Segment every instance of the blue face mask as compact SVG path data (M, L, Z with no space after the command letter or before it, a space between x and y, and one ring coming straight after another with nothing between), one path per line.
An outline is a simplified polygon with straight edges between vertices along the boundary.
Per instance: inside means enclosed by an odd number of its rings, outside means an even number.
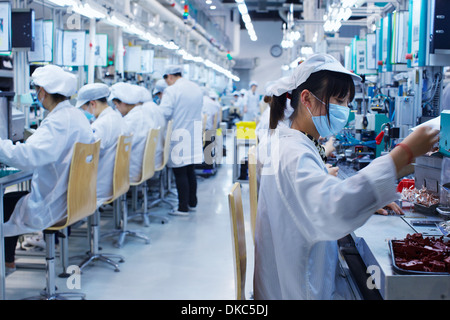
M39 99L39 94L41 89L42 89L41 87L37 93L36 98L36 103L39 107L40 108L45 109L45 108L42 103Z
M347 124L350 110L348 107L342 106L335 104L329 103L329 122L326 115L318 116L313 116L309 108L307 108L311 115L314 124L317 130L321 137L325 137L336 134L342 130L345 126ZM311 93L318 101L325 105L325 103L319 99L313 94Z
M95 121L96 120L95 116L87 111L82 109L83 112L89 121L91 123Z

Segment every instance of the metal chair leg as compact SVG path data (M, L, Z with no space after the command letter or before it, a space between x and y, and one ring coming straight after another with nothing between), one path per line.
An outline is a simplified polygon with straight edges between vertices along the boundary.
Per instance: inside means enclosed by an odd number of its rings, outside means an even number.
M92 262L97 261L101 261L109 264L113 266L115 271L119 272L120 270L118 265L119 264L110 259L118 259L120 263L125 261L124 257L120 255L104 253L102 254L99 253L99 247L98 245L99 241L100 217L100 213L97 209L94 214L89 217L90 241L90 250L87 254L87 256L79 265L81 271L88 265Z
M85 294L81 293L72 292L56 293L55 274L55 235L58 231L52 231L44 230L44 236L46 244L46 288L41 292L39 296L29 297L24 300L62 300L66 298L76 298L85 299Z
M128 212L126 195L122 195L118 200L119 200L120 207L119 214L122 213L122 224L121 229L112 231L101 236L103 237L112 236L118 235L118 239L115 244L116 247L120 248L123 246L126 236L133 236L144 240L146 244L150 244L150 239L145 235L139 232L135 231L128 230L127 226L128 216Z

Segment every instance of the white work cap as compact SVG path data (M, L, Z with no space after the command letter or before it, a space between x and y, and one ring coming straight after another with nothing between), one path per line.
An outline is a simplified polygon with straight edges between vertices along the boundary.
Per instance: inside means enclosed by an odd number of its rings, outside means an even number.
M152 100L152 98L151 94L149 90L142 86L136 85L137 88L139 93L139 102L145 103L146 102Z
M233 94L233 96L239 96L240 93L237 91L235 91L231 94Z
M269 87L267 95L272 96L279 96L287 92L290 92L298 87L302 84L309 78L311 74L319 71L326 70L350 75L354 81L361 81L360 77L343 67L341 63L332 56L327 54L315 54L296 67L292 75L279 79L276 83Z
M108 100L118 99L119 100L127 104L134 105L139 103L140 101L140 94L138 89L133 85L129 83L122 82L118 82L111 86L110 91L111 89L111 93Z
M165 68L164 75L165 76L171 74L173 74L182 73L183 69L184 68L180 65L169 65Z
M44 88L45 91L51 94L58 94L62 95L66 97L70 97L76 93L77 87L77 77L73 74L69 72L64 71L61 67L54 65L47 65L43 67L39 67L35 70L31 76L32 83L37 86Z
M155 83L155 87L153 91L153 95L154 95L161 92L162 94L167 87L167 84L165 80L164 79L160 79Z
M219 98L219 96L216 91L212 90L209 90L209 94L208 94L210 98L218 100Z
M242 95L246 94L246 90L245 89L241 89L240 92L241 96Z
M249 85L249 89L250 88L253 86L258 86L258 83L255 81L251 81Z
M110 91L109 87L105 84L99 83L91 83L93 84L88 84L83 86L78 92L76 106L78 108L82 106L90 101L97 100L102 98L106 98L110 95Z

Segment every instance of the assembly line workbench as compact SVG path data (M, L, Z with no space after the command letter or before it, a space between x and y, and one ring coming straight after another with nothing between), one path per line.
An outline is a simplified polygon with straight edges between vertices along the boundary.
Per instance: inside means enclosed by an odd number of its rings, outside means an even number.
M395 215L384 216L374 214L363 226L354 231L351 235L355 243L356 248L364 263L367 267L371 266L369 275L372 274L373 278L378 280L379 291L383 299L388 300L418 299L427 300L433 300L450 299L450 275L418 275L402 274L396 273L393 267L389 246L389 240L400 240L405 238L408 234L412 234L416 232L401 216ZM416 217L421 215L404 209L405 213L405 217ZM447 237L443 239L448 241Z
M0 300L5 300L5 263L4 241L3 224L4 217L3 206L3 196L7 187L15 185L31 180L33 172L31 171L22 171L12 168L8 167L6 168L0 169L0 234Z

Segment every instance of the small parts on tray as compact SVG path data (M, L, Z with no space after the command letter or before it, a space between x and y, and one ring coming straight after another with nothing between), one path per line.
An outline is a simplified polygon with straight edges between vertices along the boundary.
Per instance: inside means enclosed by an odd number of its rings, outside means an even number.
M392 248L396 266L401 269L406 270L426 272L450 272L450 242L443 242L443 237L438 238L428 237L424 237L419 232L411 235L409 233L404 240L392 240Z
M439 198L434 195L428 191L425 187L423 187L419 190L413 187L409 187L411 188L403 188L401 193L402 199L403 200L413 203L419 204L428 207L430 207L439 203Z

